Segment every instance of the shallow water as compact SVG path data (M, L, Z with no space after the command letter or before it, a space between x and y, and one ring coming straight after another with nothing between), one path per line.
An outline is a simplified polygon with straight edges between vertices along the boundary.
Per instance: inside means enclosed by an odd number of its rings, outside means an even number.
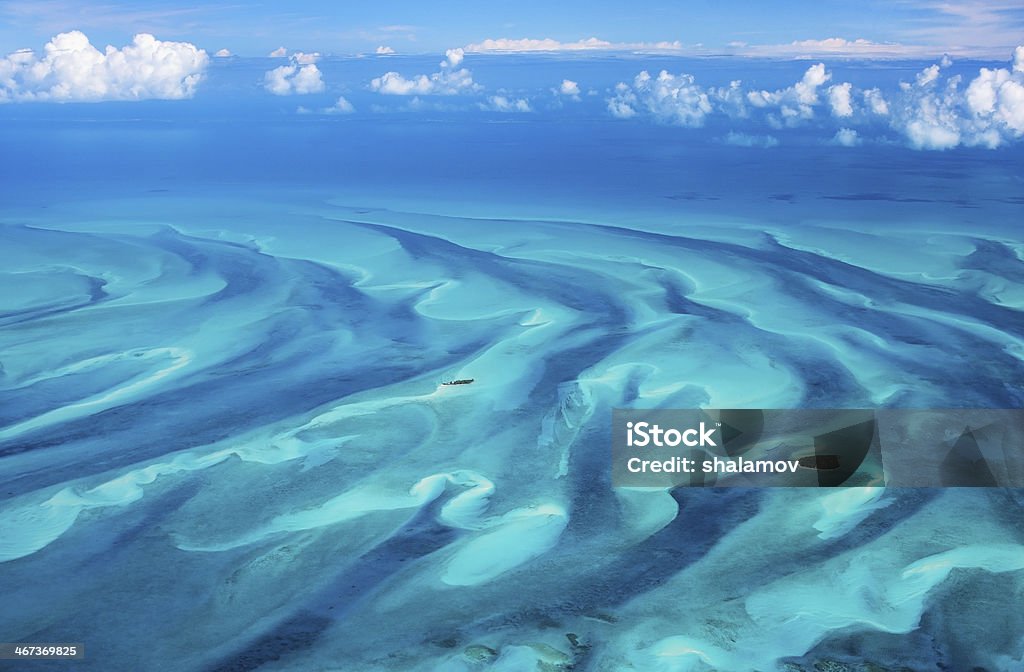
M837 159L832 148L727 149L703 137L596 122L559 126L478 123L291 126L278 133L256 121L228 134L195 124L138 129L133 155L95 153L90 174L78 173L79 159L124 131L65 128L63 137L14 121L2 132L17 157L54 152L52 180L8 169L0 221L0 471L0 630L8 641L81 641L88 656L76 669L172 669L503 670L766 670L831 660L900 669L1021 669L1024 623L1019 612L1024 527L1019 490L977 489L867 491L842 495L814 490L618 490L610 488L608 429L612 407L1019 407L1024 399L1024 246L1019 229L1021 156L970 150L926 155L884 146L857 148ZM262 132L269 146L258 167L244 148Z

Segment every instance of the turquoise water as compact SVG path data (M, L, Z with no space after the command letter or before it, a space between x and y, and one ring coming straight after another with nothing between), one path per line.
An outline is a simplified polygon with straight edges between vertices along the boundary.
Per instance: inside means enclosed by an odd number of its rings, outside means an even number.
M1024 651L1018 601L1024 564L1019 490L612 490L608 480L608 433L612 407L1020 407L1024 394L1024 240L1020 230L1024 160L1018 148L925 153L883 143L838 150L798 131L771 149L723 146L720 131L625 123L591 114L500 122L486 115L327 119L261 114L229 121L232 102L216 99L200 114L161 104L5 109L0 240L0 629L8 641L84 641L88 659L72 669L509 670L768 670L833 662L890 669L1021 670Z

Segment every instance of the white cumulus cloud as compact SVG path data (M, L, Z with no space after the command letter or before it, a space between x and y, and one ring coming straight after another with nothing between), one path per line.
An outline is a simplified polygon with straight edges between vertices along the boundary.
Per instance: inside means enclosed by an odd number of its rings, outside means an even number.
M419 75L407 78L397 72L392 71L373 79L370 84L370 89L379 93L389 95L452 95L479 90L481 87L473 81L471 72L465 68L458 68L464 58L464 50L460 48L446 50L446 59L441 62L439 71L428 75Z
M351 102L347 100L344 96L340 96L333 106L325 109L324 112L328 114L351 114L356 111Z
M375 54L380 55L390 55L395 53L394 49L388 46L380 45L375 50Z
M191 98L210 60L207 53L190 43L161 41L149 34L137 34L130 44L119 49L109 45L102 51L95 48L80 30L57 34L45 45L41 54L28 50L17 51L0 60L0 101L93 101Z
M887 101L879 88L872 88L862 92L864 103L867 109L876 115L885 116L889 114L889 106Z
M853 109L851 99L852 84L848 83L843 83L829 87L828 92L828 98L833 116L840 117L849 117L853 115Z
M272 58L283 58L287 57L287 49L282 46L274 50L267 55Z
M940 65L934 63L917 74L915 78L918 86L924 87L937 80L940 72Z
M758 123L777 129L797 126L814 117L823 100L838 125L829 143L851 147L863 142L856 125L869 124L877 132L879 122L887 122L912 148L926 150L950 149L961 145L994 148L1024 139L1024 47L1016 47L1008 67L980 68L974 77L946 72L953 60L945 57L885 94L878 88L859 89L847 81L827 86L833 77L822 62L810 66L795 84L775 91L744 89L740 81L731 81L728 87L701 87L690 74L673 75L663 71L655 78L643 70L631 84L619 83L606 101L608 112L616 118L649 117L662 122L688 127L701 127L711 115L744 120L750 125L723 138L728 145L765 146L772 142L757 139L773 137L755 134Z
M214 56L220 58L225 58L230 57L233 55L231 51L225 48L223 48L215 52Z
M632 87L622 83L617 86L615 95L608 101L608 109L615 117L626 118L634 116L641 110L664 122L689 127L698 127L703 125L705 118L713 109L707 92L697 83L692 75L687 74L673 75L663 70L654 78L646 71L640 72L634 79Z
M862 141L859 136L857 131L853 129L843 127L838 130L832 140L832 143L840 146L851 147L859 145Z
M638 103L638 97L628 85L624 83L620 83L616 85L615 96L607 100L607 106L609 113L616 118L625 119L634 117L637 113L636 106Z
M264 89L273 94L281 96L292 95L304 95L322 92L325 88L321 72L315 64L320 58L319 52L307 53L296 51L289 58L291 64L277 67L264 73Z
M914 84L900 83L903 94L893 115L892 123L895 128L904 134L911 146L917 149L948 149L961 144L963 127L960 106L959 77L948 79L944 87L938 87L940 67L933 64L916 75Z
M818 63L809 67L800 81L789 87L772 92L763 90L749 92L746 97L752 106L762 108L777 108L787 124L791 125L802 119L808 119L814 116L814 108L819 102L818 89L831 79L831 74L827 72L823 63Z
M900 100L892 115L892 126L906 137L912 147L920 149L948 149L961 145L995 148L1020 139L1024 134L1024 48L1016 47L1009 68L980 68L977 75L964 88L961 74L942 79L940 64L932 65L918 73L913 83L902 82Z
M607 108L612 115L619 118L629 118L641 113L649 115L662 122L689 127L698 127L703 125L707 116L718 113L734 118L747 118L748 110L740 80L731 81L728 87L715 87L705 88L698 84L693 76L685 73L674 75L662 70L656 78L643 71L634 78L632 85L621 83L616 85L614 95L607 100Z
M712 87L708 92L710 97L717 107L717 109L732 118L747 118L749 115L746 98L743 91L741 80L732 80L728 87Z
M580 95L580 89L577 82L567 79L563 79L559 89L561 95L578 99Z
M1024 134L1024 77L1019 69L1012 73L1005 68L993 69L981 68L978 75L969 85L966 92L967 107L972 117L972 122L984 132L994 131L1000 135L1008 135L1016 138ZM999 145L1000 142L989 143L986 139L985 144Z
M340 96L334 104L325 108L311 109L304 106L299 106L296 110L297 114L306 115L318 114L325 115L346 115L355 113L355 108L344 96Z
M482 110L500 112L531 112L532 110L527 100L522 98L516 99L503 95L488 96L487 102L479 105Z
M310 64L301 66L295 64L278 67L266 72L264 76L264 88L272 94L281 96L292 95L304 95L323 91L325 87L320 71L315 64Z
M440 66L443 68L448 67L454 68L461 64L464 59L465 51L461 48L447 49L445 53L446 57L446 60L441 62Z

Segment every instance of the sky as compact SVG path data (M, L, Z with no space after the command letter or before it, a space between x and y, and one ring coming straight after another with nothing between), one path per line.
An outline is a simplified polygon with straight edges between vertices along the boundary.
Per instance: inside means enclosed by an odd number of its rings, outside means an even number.
M994 149L1019 145L1024 133L1024 7L1001 0L940 4L932 0L865 3L647 2L643 3L502 1L479 5L417 2L331 3L314 0L300 5L190 5L172 2L84 4L76 0L0 0L0 108L30 104L245 100L246 114L270 107L281 114L343 117L384 113L518 115L523 122L546 115L565 118L582 112L610 120L712 130L726 143L770 150L802 130L816 133L817 141L845 148L896 143L917 150L947 150L962 146ZM186 105L175 108L178 117L211 109Z
M891 0L792 2L758 2L749 0L620 2L571 0L553 3L542 0L500 0L485 3L459 2L424 3L418 0L385 0L377 2L343 2L316 0L300 3L185 2L164 0L87 2L80 0L1 0L0 5L0 50L6 53L25 48L38 48L57 33L78 30L87 34L94 44L125 44L135 33L151 33L164 40L187 40L212 53L223 48L241 56L262 56L279 47L330 54L364 53L383 46L401 53L428 53L492 42L509 45L511 40L552 40L565 46L592 39L611 46L670 45L690 53L739 53L749 55L784 55L793 51L815 52L814 46L793 47L793 43L815 44L832 39L832 48L817 47L817 51L870 52L873 43L910 55L1002 56L1024 39L1024 5L1017 0L947 2L939 0Z

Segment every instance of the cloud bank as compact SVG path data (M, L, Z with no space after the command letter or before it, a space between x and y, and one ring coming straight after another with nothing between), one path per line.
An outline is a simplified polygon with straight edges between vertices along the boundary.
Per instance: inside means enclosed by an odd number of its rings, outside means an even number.
M927 58L936 56L937 48L933 46L904 44L892 42L882 43L860 38L852 40L838 37L802 40L782 44L753 45L735 41L729 45L728 53L741 56L779 58L793 58L852 57L856 58L889 59L922 57Z
M617 118L647 117L661 123L698 128L715 115L756 127L758 123L777 129L814 123L825 126L830 118L841 125L833 131L832 144L851 147L866 141L855 125L877 129L880 123L902 136L912 149L941 150L963 145L996 148L1024 137L1024 47L1016 47L1009 68L980 68L977 75L968 81L961 75L947 76L945 71L952 63L948 57L919 71L910 82L902 82L897 90L886 95L878 88L861 89L848 82L832 83L833 77L822 62L810 66L795 84L773 91L744 89L741 81L732 81L729 87L703 87L691 74L662 71L656 76L642 70L630 84L620 82L606 101L608 113ZM745 133L738 133L737 138L756 136ZM748 146L766 146L762 142Z
M977 76L965 85L961 75L944 76L942 64L932 65L918 73L913 83L902 82L900 95L891 114L893 126L903 134L911 146L918 149L948 149L961 145L994 148L1019 139L1024 135L1024 48L1017 47L1009 68L980 68Z
M602 51L671 52L698 56L715 55L728 55L748 57L806 59L832 57L878 59L933 58L942 54L944 50L931 44L908 44L896 42L878 42L862 38L850 39L839 37L799 40L782 44L749 44L745 42L732 42L724 47L715 48L697 44L686 45L679 41L631 42L613 42L594 37L566 42L548 38L491 38L467 45L464 50L469 53L579 52ZM962 47L948 47L952 54L966 56L992 56L990 50Z
M893 88L866 87L836 80L823 61L810 65L793 84L772 91L744 86L740 79L719 87L702 85L693 74L640 71L631 82L619 82L605 97L606 112L619 119L639 118L687 128L702 127L714 118L727 120L725 143L753 147L774 146L774 130L809 126L821 130L821 141L848 147L880 141L892 142L894 135L916 150L943 150L961 146L994 148L1017 142L1024 136L1024 45L1015 48L1008 64L951 74L952 60L947 54ZM74 31L55 35L40 51L20 50L0 59L0 103L34 101L60 102L191 98L202 80L211 57L191 43L162 41L149 34L138 34L127 47L96 49L85 34ZM411 97L422 108L417 96L447 96L484 92L464 63L467 52L608 50L620 48L682 48L679 43L613 43L593 38L571 42L526 38L489 40L461 49L449 49L436 72L407 77L393 70L371 80L368 88L380 94ZM326 90L318 64L320 53L288 52L283 46L270 55L289 59L285 64L264 72L263 87L278 96L314 94ZM794 43L800 49L825 49L839 53L852 50L874 55L893 46L832 38ZM529 97L512 97L500 89L483 95L475 106L493 112L532 112ZM562 106L558 99L582 101L579 83L565 78L552 91L555 109ZM342 98L339 103L322 111L334 114L351 113L352 105ZM383 46L376 51L384 56L394 52ZM225 48L216 57L231 56Z
M479 53L494 52L499 53L544 52L555 52L601 50L681 51L684 47L680 41L614 43L593 37L571 42L563 42L548 38L539 39L525 38L508 38L486 39L479 43L470 44L465 47L466 53Z
M427 75L418 75L408 79L397 72L392 71L373 79L370 84L370 90L387 95L456 95L461 93L477 91L482 88L473 81L471 72L467 69L457 67L463 62L465 51L460 48L447 50L445 54L446 58L440 64L440 71Z
M49 101L62 102L161 99L185 99L193 96L209 62L209 57L205 51L188 42L166 42L144 33L135 36L132 43L120 49L108 45L103 51L96 49L82 32L72 31L56 35L45 45L41 54L28 50L17 51L0 60L0 102Z

